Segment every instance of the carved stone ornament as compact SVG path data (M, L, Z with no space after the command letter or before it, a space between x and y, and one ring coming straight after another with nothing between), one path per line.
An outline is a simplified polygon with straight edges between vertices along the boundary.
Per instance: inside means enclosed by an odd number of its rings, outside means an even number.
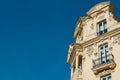
M92 30L94 29L93 22L90 27Z
M83 33L82 31L80 35L79 33L79 40L82 41L83 39Z
M109 19L111 22L113 18L113 14L111 12L109 15Z
M87 56L91 56L93 52L94 51L93 46L88 46L90 47L86 48L86 53L89 55Z
M83 55L82 60L85 61L85 56L84 57Z
M99 77L107 75L115 71L113 70L109 69L111 70L105 70L97 75Z
M98 54L96 51L94 54L95 58Z
M114 38L113 36L113 44L114 44L118 43L120 46L120 33L118 36L117 34Z
M101 20L105 18L105 15L100 15L99 17L98 15L98 20Z
M113 49L112 45L110 48L109 46L109 50L111 53Z
M96 58L98 54L97 47L97 43L95 43L94 46L94 55Z

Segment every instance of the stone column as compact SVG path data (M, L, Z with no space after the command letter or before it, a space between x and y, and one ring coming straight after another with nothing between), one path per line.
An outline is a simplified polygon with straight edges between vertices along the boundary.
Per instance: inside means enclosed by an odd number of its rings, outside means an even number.
M76 69L78 69L78 56L76 56Z

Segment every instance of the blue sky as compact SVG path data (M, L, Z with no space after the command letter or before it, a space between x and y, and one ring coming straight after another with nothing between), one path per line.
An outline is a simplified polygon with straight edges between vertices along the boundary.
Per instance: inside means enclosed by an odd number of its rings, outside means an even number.
M80 16L86 16L86 11L87 11L93 6L97 3L101 2L106 0L0 0L0 80L70 80L70 65L67 64L66 61L68 49L70 43L74 42L73 34L74 32L75 26L77 21ZM113 4L117 8L117 12L115 13L119 18L120 16L120 0L112 0Z

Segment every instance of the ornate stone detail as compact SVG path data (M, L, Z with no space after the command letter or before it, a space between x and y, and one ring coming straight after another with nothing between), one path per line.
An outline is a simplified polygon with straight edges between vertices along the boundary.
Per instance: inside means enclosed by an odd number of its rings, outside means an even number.
M85 56L84 57L83 55L82 60L85 61Z
M82 30L80 34L79 32L79 37L78 37L81 42L83 39L83 34Z
M111 70L105 70L97 75L98 77L107 75L115 71L113 70L109 69Z
M111 13L109 13L109 21L112 21L113 17L113 14Z
M101 20L105 18L105 15L100 15L102 16L98 16L98 20Z
M113 37L113 44L114 44L118 43L120 46L120 34Z
M90 27L92 30L94 29L93 22Z
M93 52L94 51L93 46L88 46L90 47L86 48L86 53L89 55L87 56L91 56Z
M112 45L110 48L109 46L109 50L111 53L113 49Z
M109 45L109 50L111 54L113 49L113 44L111 38L111 37L108 38L109 42L108 41Z
M97 57L98 53L97 48L98 50L97 45L97 43L95 43L94 46L94 56Z
M96 51L94 54L95 58L98 54Z

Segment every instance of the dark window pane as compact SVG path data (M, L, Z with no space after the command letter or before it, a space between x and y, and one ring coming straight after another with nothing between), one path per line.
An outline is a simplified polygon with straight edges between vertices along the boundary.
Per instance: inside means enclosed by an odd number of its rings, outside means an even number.
M100 50L104 49L103 48L103 47L104 46L100 47Z
M107 32L107 24L106 20L104 20L98 23L98 35L101 35Z
M100 33L100 35L103 34L103 31L100 31L99 35Z
M105 48L108 48L108 45L106 43Z
M104 32L105 34L107 31L107 29L105 29Z
M103 78L103 80L106 80L106 78Z
M109 75L108 80L111 80L111 76L110 77Z

